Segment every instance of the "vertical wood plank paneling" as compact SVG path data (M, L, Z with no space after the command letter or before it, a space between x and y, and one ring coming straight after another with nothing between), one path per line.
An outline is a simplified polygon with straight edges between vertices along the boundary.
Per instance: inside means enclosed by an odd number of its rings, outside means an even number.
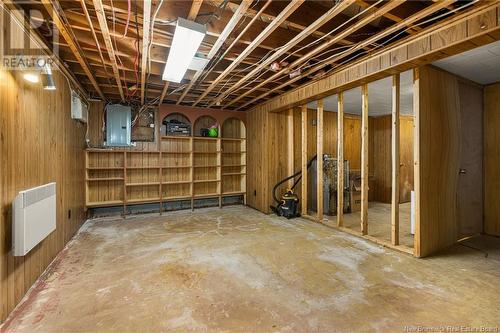
M301 150L301 172L302 176L301 183L301 215L307 215L308 198L307 191L308 178L307 175L307 164L308 158L307 153L308 155L307 147L308 143L307 116L307 105L303 105L301 111L301 131L302 135Z
M321 221L323 218L323 187L324 183L323 174L323 143L324 123L323 119L324 107L324 103L323 98L317 101L317 139L317 186L316 190L317 196L317 219Z
M485 181L484 196L484 232L491 235L500 236L500 174L498 170L500 163L500 131L498 130L500 127L500 82L486 87L484 91L484 177Z
M63 247L83 222L85 197L84 184L84 162L85 126L71 119L70 114L70 90L65 79L58 70L54 70L54 77L57 87L57 91L44 91L41 86L26 83L18 73L0 70L0 100L2 104L2 111L0 116L1 148L2 153L0 186L2 211L1 218L2 230L1 234L2 240L0 269L1 287L0 294L2 304L0 318L4 320L55 256ZM57 183L57 224L56 231L50 235L24 257L13 257L9 254L11 246L11 223L12 219L11 202L19 191L53 181ZM67 216L71 209L71 219Z
M420 192L420 228L419 232L420 244L418 256L426 256L455 243L457 239L457 193L460 150L460 102L458 78L448 73L429 66L419 68L419 126L420 154L419 158Z
M361 178L362 182L361 205L361 233L365 236L368 232L368 185L369 177L368 179L369 167L369 128L368 124L369 120L368 113L368 85L364 84L362 87L362 132L361 167Z
M337 131L337 142L338 140L337 149L337 226L342 227L343 225L344 190L344 98L343 92L339 92L338 96Z
M421 222L421 211L420 198L421 194L420 183L420 120L420 68L415 68L413 71L413 102L414 124L414 164L414 193L415 197L414 208L414 221L415 225L414 244L414 255L418 257L421 255L421 230L420 226Z
M400 75L398 74L393 75L392 88L392 138L392 188L391 211L391 241L393 245L399 245L399 183L400 153L399 155L400 133Z

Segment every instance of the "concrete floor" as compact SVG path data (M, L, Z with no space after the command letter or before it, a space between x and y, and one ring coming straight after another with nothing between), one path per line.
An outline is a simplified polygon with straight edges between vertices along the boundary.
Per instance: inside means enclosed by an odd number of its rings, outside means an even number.
M37 283L2 327L2 332L241 332L400 332L410 325L438 326L442 325L499 326L500 254L499 238L489 238L490 252L486 259L484 253L465 246L457 246L438 256L427 259L418 259L378 246L359 238L304 219L287 220L263 214L242 206L167 213L161 217L154 215L88 221Z
M368 217L368 235L390 242L391 240L391 204L376 202L369 202ZM414 238L410 231L411 227L410 218L411 203L404 203L399 205L400 223L400 244L413 248L414 246ZM345 227L355 231L360 232L361 228L361 218L360 211L348 214L344 214L344 225ZM336 217L331 218L336 221Z

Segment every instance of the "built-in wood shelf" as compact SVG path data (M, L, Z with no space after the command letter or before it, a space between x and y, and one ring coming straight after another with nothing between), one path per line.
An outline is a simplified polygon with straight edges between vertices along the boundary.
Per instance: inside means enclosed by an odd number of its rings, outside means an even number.
M123 206L124 215L127 211L125 206L133 204L159 203L161 212L163 202L179 200L190 200L193 209L195 199L218 198L221 207L223 197L242 195L245 201L246 177L246 138L220 138L189 136L161 136L157 151L141 151L94 149L86 150L86 199L87 207ZM171 165L177 162L181 165Z

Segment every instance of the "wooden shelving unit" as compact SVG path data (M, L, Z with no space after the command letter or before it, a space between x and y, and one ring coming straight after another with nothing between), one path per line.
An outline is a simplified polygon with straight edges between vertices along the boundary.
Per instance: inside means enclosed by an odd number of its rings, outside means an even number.
M236 123L228 125L233 129L225 131L223 126L221 133L223 137L169 136L161 136L158 145L158 151L146 151L91 149L86 151L86 207L123 206L124 215L127 211L127 205L146 203L159 203L161 211L164 202L190 199L192 210L196 199L218 198L220 208L224 197L242 195L246 204L246 143L244 125ZM241 137L230 137L236 134Z

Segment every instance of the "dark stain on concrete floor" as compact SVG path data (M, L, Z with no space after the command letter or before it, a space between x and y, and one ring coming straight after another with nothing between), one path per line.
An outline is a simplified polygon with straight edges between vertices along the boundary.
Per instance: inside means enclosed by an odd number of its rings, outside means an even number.
M487 258L480 252L464 247L456 248L431 259L418 259L383 248L361 239L303 219L288 220L265 215L246 207L235 206L168 213L163 216L154 215L90 220L85 224L2 327L3 332L333 332L402 332L406 326L419 325L438 327L447 326L500 327L500 262L494 254Z

